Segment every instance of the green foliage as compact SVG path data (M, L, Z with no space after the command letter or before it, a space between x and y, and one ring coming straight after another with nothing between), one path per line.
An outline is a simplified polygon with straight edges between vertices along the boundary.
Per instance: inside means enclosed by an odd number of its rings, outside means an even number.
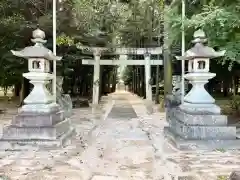
M229 68L230 70L233 62L238 62L239 64L240 54L240 5L239 1L215 0L206 0L201 2L196 1L195 3L186 3L186 17L185 21L186 43L188 49L191 45L192 35L194 30L200 28L204 29L207 35L208 39L208 44L218 50L222 49L226 50L226 55L222 58L217 60L224 65L227 61L231 61ZM181 7L181 1L178 1L169 9L168 14L170 20L171 30L170 37L172 41L173 46L180 43L181 39L181 31L178 30L181 29L181 22L182 22L180 9Z
M152 37L156 37L160 36L160 31L161 25L160 27L161 19L161 12L159 4L158 6L158 1L133 1L133 2L129 4L129 12L130 16L128 16L124 27L121 29L119 31L122 38L123 44L130 46L135 46L136 48L137 42L139 45L141 40L145 40L148 44Z
M117 29L122 28L120 26L124 24L126 8L125 4L119 3L114 1L112 2L108 0L99 1L95 0L73 0L73 10L74 24L78 29L82 33L77 36L82 40L88 38L88 42L90 37L93 39L91 43L94 45L96 45L98 41L102 41L106 45L111 45L113 40L117 35Z
M6 1L1 1L0 6L0 12L2 15L0 18L0 24L1 28L0 33L0 55L1 53L0 60L0 86L7 87L11 86L16 83L19 82L22 76L21 74L24 67L22 61L13 56L10 52L11 49L15 49L23 46L22 41L23 43L24 37L23 39L22 34L23 26L26 21L22 13L17 8L18 5L12 1L8 0L4 0Z
M129 85L132 80L132 67L129 66L125 68L121 78L123 79L121 80L123 80L125 85Z
M13 56L9 51L23 48L30 45L31 31L32 33L33 28L36 28L36 24L39 24L41 29L45 31L48 37L49 31L52 35L52 9L47 0L42 1L32 0L25 0L27 1L19 0L2 0L0 3L0 11L1 15L0 20L0 27L1 25L0 34L0 85L5 87L13 85L20 82L22 78L22 73L27 71L27 61L18 58ZM58 39L58 44L65 44L72 45L73 40L63 33ZM61 18L61 13L58 13L58 17L60 20L59 24L63 24L63 18ZM64 22L65 27L69 25ZM51 42L51 40L47 43Z
M73 0L73 10L74 22L78 29L78 30L83 33L78 35L81 40L88 38L89 42L89 37L93 38L93 41L98 41L102 40L105 44L105 46L116 46L120 45L131 46L136 46L137 41L139 43L140 39L159 36L160 28L160 19L161 14L158 0L144 1L131 1L127 3L125 2L105 0L101 1L93 0Z
M57 38L57 45L66 45L70 46L74 45L74 38L70 37L65 34L61 34L63 35L59 35Z
M232 96L230 102L230 106L234 113L238 114L239 116L240 112L240 96L238 95L234 96Z
M225 153L226 151L226 150L222 148L218 148L214 150L218 152ZM219 180L220 180L220 179L219 178Z
M217 180L228 180L228 176L221 176L223 175L219 176L218 175Z
M186 22L189 27L201 28L205 29L206 33L208 34L209 40L209 45L214 47L218 49L224 49L226 50L226 54L224 58L222 59L224 64L226 60L227 61L239 61L240 57L240 38L239 34L240 30L239 31L240 17L240 10L237 9L232 6L226 7L221 7L210 5L203 7L203 12L199 14L192 16L192 18Z

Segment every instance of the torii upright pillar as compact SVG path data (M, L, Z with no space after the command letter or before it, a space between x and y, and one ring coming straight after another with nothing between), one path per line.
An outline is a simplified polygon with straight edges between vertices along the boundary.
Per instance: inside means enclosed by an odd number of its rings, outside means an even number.
M147 53L145 55L145 81L146 85L145 83L146 93L146 100L151 101L152 101L152 87L150 83L151 77L151 64L150 55L151 54Z
M93 105L97 105L99 101L99 94L100 72L100 57L101 55L99 50L98 49L94 49L94 62L95 60L94 66L94 70L93 85Z

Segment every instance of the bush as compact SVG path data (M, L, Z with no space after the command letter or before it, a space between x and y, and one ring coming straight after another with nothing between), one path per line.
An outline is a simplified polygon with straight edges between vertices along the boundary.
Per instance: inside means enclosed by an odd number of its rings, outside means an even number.
M240 95L235 95L237 96L232 96L230 102L230 106L234 113L236 114L240 114Z

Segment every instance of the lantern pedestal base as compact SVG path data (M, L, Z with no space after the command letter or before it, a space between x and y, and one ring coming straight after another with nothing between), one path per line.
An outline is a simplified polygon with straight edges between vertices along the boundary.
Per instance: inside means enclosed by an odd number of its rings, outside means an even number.
M45 149L50 149L61 148L66 146L72 143L72 136L76 135L75 134L75 131L72 127L69 131L61 135L61 136L54 140L38 139L15 139L0 139L0 150L22 151L34 150Z
M21 150L34 148L37 149L43 147L54 147L63 146L67 143L69 139L73 134L74 130L71 126L70 120L64 118L64 111L61 110L60 106L55 103L49 104L38 104L24 105L19 111L16 117L12 120L11 125L4 127L2 137L0 140L0 149L11 150Z
M221 111L220 107L215 104L194 104L185 102L179 106L180 109L184 111L186 111L193 114L220 114L221 112Z
M226 150L235 150L240 148L240 139L236 138L231 140L221 140L216 139L204 140L198 139L200 140L191 140L185 139L180 136L173 131L170 127L165 127L164 130L164 135L169 141L171 143L177 148L180 150L184 151L195 150L215 150L219 149Z
M178 149L183 150L192 150L196 149L205 150L213 150L221 148L222 149L240 149L240 141L237 137L236 126L228 126L228 120L227 116L219 114L209 113L205 113L201 111L189 111L183 109L178 106L172 106L168 111L168 117L167 115L169 126L165 127L164 131L165 137L175 144Z

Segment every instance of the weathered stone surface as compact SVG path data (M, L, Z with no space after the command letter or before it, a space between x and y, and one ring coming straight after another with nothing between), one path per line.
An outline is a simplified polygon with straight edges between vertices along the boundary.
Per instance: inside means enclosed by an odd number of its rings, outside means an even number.
M8 126L3 129L3 134L2 138L5 140L55 140L59 137L66 132L68 132L70 128L70 124L69 119L67 119L53 126L49 126L41 127L36 126L30 127L31 126L19 127L12 125Z
M132 118L136 118L137 117L135 112L133 108L129 104L123 103L120 102L119 104L115 104L112 109L109 115L109 118L122 118L127 120Z
M53 149L56 148L60 147L62 148L67 145L71 143L72 139L71 141L72 135L73 137L75 133L75 129L71 128L66 132L65 130L65 133L60 135L58 138L50 140L48 139L16 139L18 140L12 139L1 139L0 142L0 150L20 151L23 150L23 151L27 151L31 150L31 151L40 149L53 148Z
M229 178L229 180L240 180L240 171L236 171L232 172Z
M72 109L73 107L71 98L69 94L61 94L61 97L59 94L57 101L57 102L61 107L64 112L64 118L68 118L71 117L72 113Z
M21 127L41 127L52 126L64 120L64 118L63 111L51 111L53 112L45 113L27 112L23 112L18 114L13 118L12 123L14 126Z
M125 180L123 179L119 179L118 177L112 176L104 176L97 175L93 176L94 177L90 180Z
M221 114L221 108L215 104L209 104L205 103L205 104L200 102L199 104L194 103L190 102L185 102L179 106L180 108L181 109L186 111L192 114L214 114L218 115ZM199 94L201 94L200 91Z
M57 80L56 84L57 88L56 96L57 102L60 106L61 108L64 112L64 118L68 118L72 115L72 111L73 105L71 98L69 94L63 94L62 84L63 82L63 77L59 76L57 76Z
M207 149L212 149L221 148L225 149L227 148L232 149L240 147L240 142L237 137L237 133L236 126L227 126L227 117L223 115L207 113L201 113L201 111L196 111L192 113L182 109L176 106L174 101L168 101L167 118L169 123L168 127L164 128L165 137L175 144L179 148L183 150L188 150L200 148Z
M226 115L205 114L200 114L196 112L194 115L194 113L190 113L185 111L178 108L174 108L176 109L171 109L172 115L180 121L184 123L185 124L190 125L194 125L205 126L203 125L212 126L222 126L227 125L228 119Z
M53 103L48 106L46 105L41 106L46 107L46 111L38 111L35 109L27 108L27 111L23 110L18 113L15 119L13 119L11 124L3 128L2 136L0 140L0 149L16 150L20 150L35 149L39 147L56 147L63 146L72 141L68 139L74 134L74 130L71 126L69 119L64 119L63 115L63 111L60 111L60 107L55 103ZM30 107L35 105L29 105Z
M230 140L236 139L236 127L232 126L203 126L185 124L178 120L173 117L172 118L170 122L169 120L169 125L172 131L173 132L180 136L184 139L195 140L204 140L202 139L209 140L213 139L218 140Z
M165 137L171 141L172 142L173 142L176 147L181 150L195 150L197 149L206 150L225 149L223 150L230 149L238 149L240 146L240 140L238 139L202 139L185 139L178 135L168 127L165 127L164 130Z
M62 110L61 109L59 105L55 103L51 103L47 104L26 104L24 105L20 108L19 108L18 112L21 113L35 113L39 114L40 113L47 113L54 112Z

